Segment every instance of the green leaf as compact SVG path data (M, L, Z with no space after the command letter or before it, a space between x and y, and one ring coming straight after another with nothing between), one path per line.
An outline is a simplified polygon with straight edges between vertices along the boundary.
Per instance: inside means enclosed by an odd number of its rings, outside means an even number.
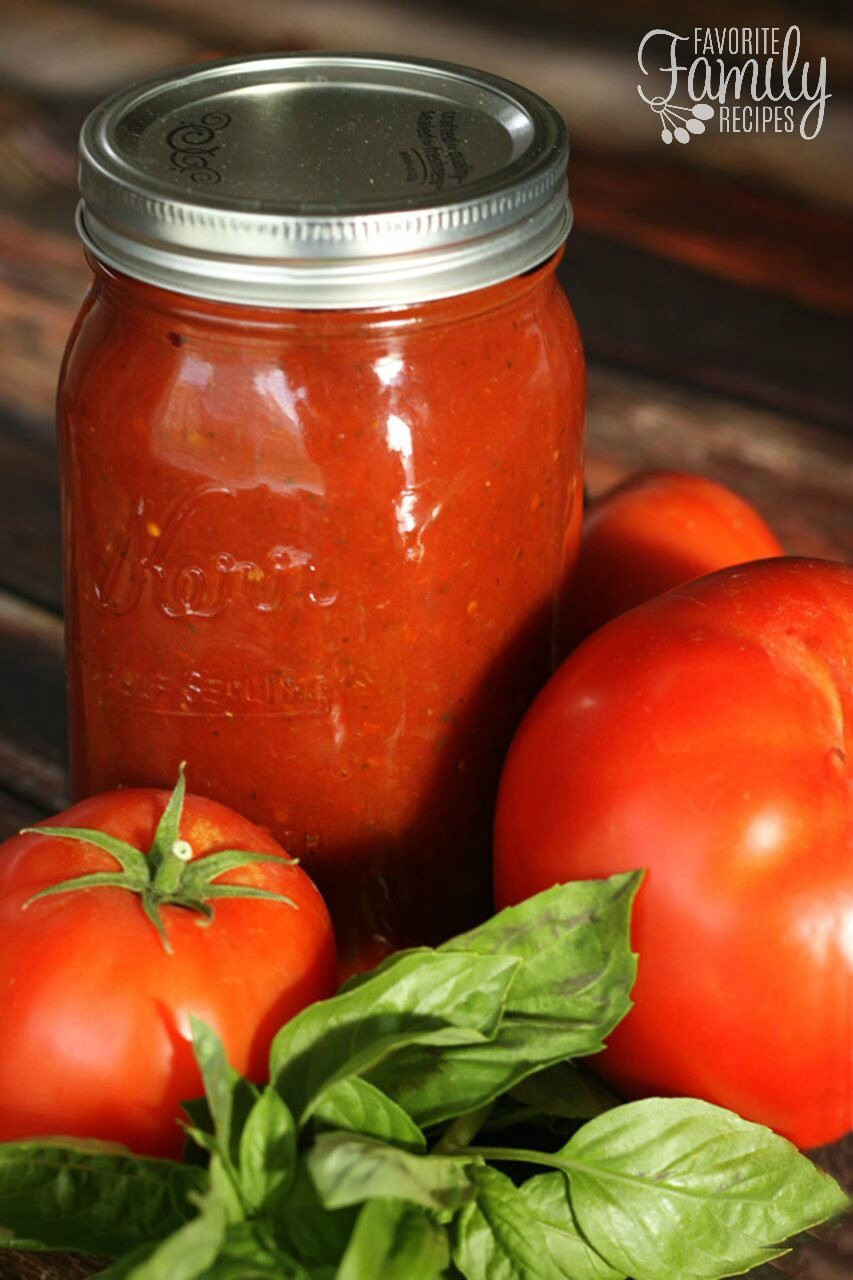
M296 1164L296 1137L294 1120L287 1106L272 1086L268 1086L263 1092L248 1116L239 1139L239 1182L244 1201L251 1213L265 1213L274 1216L281 1212L294 1177Z
M313 1122L317 1128L351 1131L374 1138L413 1152L423 1151L427 1148L424 1136L405 1111L375 1087L359 1077L354 1076L339 1081L322 1092L313 1110Z
M229 1076L231 1092L231 1159L236 1163L238 1156L239 1136L249 1114L260 1096L260 1089L229 1067ZM189 1138L206 1153L218 1149L215 1134L215 1124L208 1099L203 1097L181 1103L182 1109L190 1122L184 1126ZM192 1145L188 1143L190 1158L193 1154Z
M203 1273L203 1280L325 1280L321 1273L305 1269L292 1258L266 1246L257 1236L249 1224L228 1227L222 1242L219 1254ZM97 1273L99 1280L137 1280L142 1264L152 1258L159 1247L156 1243L125 1256L105 1270ZM328 1280L334 1280L334 1271L327 1272Z
M639 872L557 886L500 913L474 931L447 942L440 954L495 952L518 957L522 966L508 993L505 1011L497 1034L487 1042L453 1048L420 1046L410 1048L370 1071L370 1080L402 1106L421 1127L444 1121L488 1103L531 1074L567 1058L588 1055L601 1049L605 1037L630 1009L630 991L636 975L636 958L630 950L630 909L641 878Z
M638 1280L713 1279L743 1272L778 1255L780 1242L842 1210L849 1200L838 1185L779 1135L705 1102L686 1099L649 1099L615 1108L584 1125L556 1156L569 1175L572 1206L581 1232L609 1263Z
M517 1188L507 1176L489 1166L472 1170L477 1198L463 1209L454 1222L453 1258L456 1266L467 1280L562 1280L547 1249L543 1232Z
M589 1119L621 1104L620 1099L593 1076L579 1069L571 1063L561 1062L534 1074L514 1086L511 1091L513 1097L534 1108L542 1114L570 1119Z
M240 1190L237 1172L231 1161L223 1158L219 1151L214 1151L210 1157L208 1165L208 1198L216 1203L223 1213L228 1224L237 1224L246 1218L247 1210Z
M232 1100L232 1075L222 1042L213 1029L200 1019L191 1015L190 1021L194 1054L200 1070L220 1152L229 1157L231 1134Z
M277 1034L271 1050L271 1074L275 1084L291 1108L300 1127L309 1119L311 1101L324 1089L341 1078L362 1074L406 1045L416 1043L440 1045L473 1043L493 1034L501 1016L508 991L520 963L512 957L456 955L422 950L400 953L360 983L329 999L307 1007Z
M212 1268L224 1245L227 1225L224 1213L214 1200L204 1202L199 1214L160 1243L150 1255L122 1274L128 1280L205 1280L213 1274Z
M272 1226L281 1244L300 1257L310 1267L335 1267L345 1250L353 1232L359 1211L354 1207L330 1211L323 1205L303 1158L299 1163L283 1212Z
M264 1241L255 1227L248 1222L229 1226L218 1256L208 1272L204 1272L204 1280L310 1280L311 1275L297 1260Z
M338 1272L336 1280L415 1280L438 1280L445 1275L450 1259L449 1246L445 1230L420 1207L395 1200L371 1200L364 1205Z
M16 1240L49 1249L65 1249L115 1257L168 1235L196 1213L188 1197L203 1190L206 1180L205 1172L190 1165L64 1142L0 1143L0 1231L10 1234L4 1243L12 1247Z
M548 1251L561 1280L625 1280L624 1273L613 1268L597 1253L581 1234L571 1208L567 1179L561 1172L538 1175L520 1186L520 1193L541 1226Z
M159 1242L154 1241L123 1255L105 1269L97 1272L97 1280L125 1280L133 1274L134 1269L150 1258L159 1246Z
M468 1171L473 1162L466 1157L411 1154L400 1149L359 1135L344 1133L328 1133L320 1136L307 1155L307 1165L321 1200L327 1208L335 1209L374 1199L400 1199L437 1211L454 1210L472 1197L474 1190Z

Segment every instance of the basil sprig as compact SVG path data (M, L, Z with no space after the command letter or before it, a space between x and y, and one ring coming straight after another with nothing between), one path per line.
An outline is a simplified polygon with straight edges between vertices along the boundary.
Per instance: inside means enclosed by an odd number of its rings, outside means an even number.
M713 1280L745 1272L781 1253L785 1239L843 1210L848 1199L838 1185L777 1134L702 1101L656 1098L622 1105L571 1061L595 1052L629 1008L636 963L629 941L630 907L641 877L632 874L554 887L440 947L399 953L331 998L308 1008L280 1030L271 1049L269 1086L256 1087L233 1071L213 1030L195 1020L192 1034L207 1097L186 1107L193 1164L143 1158L101 1143L35 1142L0 1145L0 1244L22 1248L70 1249L114 1259L100 1274L108 1280L590 1280Z

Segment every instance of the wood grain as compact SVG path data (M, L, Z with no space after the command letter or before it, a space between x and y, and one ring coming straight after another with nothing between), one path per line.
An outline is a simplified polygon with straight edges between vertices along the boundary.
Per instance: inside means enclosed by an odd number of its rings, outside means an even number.
M571 235L559 273L577 313L587 350L592 357L704 388L843 431L850 428L850 325L836 316L742 286L735 285L636 248L578 230Z
M707 275L846 316L853 308L853 263L850 216L836 211L817 209L792 198L782 201L777 193L718 174L697 173L663 157L640 159L581 144L574 146L570 166L570 184L577 228L649 251L656 256L692 267Z
M62 624L57 617L4 592L0 592L0 672L9 673L0 683L0 788L52 813L68 803L65 767L65 693Z
M55 610L59 609L61 602L60 518L58 484L58 466L51 439L46 440L44 447L39 447L26 438L24 425L0 412L0 587Z
M728 485L755 504L775 530L789 554L853 560L853 451L847 436L745 405L738 401L593 364L589 378L587 483L594 496L635 469L681 469L699 472Z

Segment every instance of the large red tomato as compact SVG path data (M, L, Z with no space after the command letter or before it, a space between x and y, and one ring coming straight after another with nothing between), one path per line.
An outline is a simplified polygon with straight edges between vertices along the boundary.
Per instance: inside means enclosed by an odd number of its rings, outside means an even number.
M497 807L495 863L497 905L516 902L557 882L647 867L636 905L632 940L640 958L634 1008L613 1034L598 1065L629 1096L663 1092L700 1096L768 1125L805 1147L836 1139L853 1124L853 664L853 570L839 564L781 558L720 571L660 596L615 620L587 640L562 666L528 712L508 755Z
M216 802L188 795L182 805L183 779L167 812L168 792L126 789L93 797L0 846L0 1141L46 1135L93 1137L121 1142L142 1153L173 1155L181 1151L180 1104L204 1092L190 1043L190 1014L207 1021L223 1039L232 1065L254 1080L265 1078L270 1039L283 1023L311 1001L331 994L335 986L335 952L329 915L317 889L267 833ZM51 834L69 828L91 829L92 839L119 838L111 851L83 839ZM36 896L73 878L98 876L85 886ZM224 850L250 851L228 858Z
M689 580L727 566L783 554L779 541L757 511L730 489L704 476L679 472L653 471L635 474L592 502L585 515L580 555L571 590L571 642L577 643L599 626L640 603Z

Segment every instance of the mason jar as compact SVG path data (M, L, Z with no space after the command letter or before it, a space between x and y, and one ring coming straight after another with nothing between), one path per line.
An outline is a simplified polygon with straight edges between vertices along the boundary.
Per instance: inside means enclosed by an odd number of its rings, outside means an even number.
M488 907L491 815L500 765L521 714L552 670L565 620L562 602L581 531L584 364L576 323L554 273L570 223L565 126L549 104L515 84L467 68L400 58L305 54L238 58L171 73L116 94L93 113L82 130L79 228L95 276L66 352L58 402L63 486L72 780L77 797L118 786L171 786L185 760L189 787L267 826L318 882L333 912L345 967L358 967L391 946L434 941L471 922Z

